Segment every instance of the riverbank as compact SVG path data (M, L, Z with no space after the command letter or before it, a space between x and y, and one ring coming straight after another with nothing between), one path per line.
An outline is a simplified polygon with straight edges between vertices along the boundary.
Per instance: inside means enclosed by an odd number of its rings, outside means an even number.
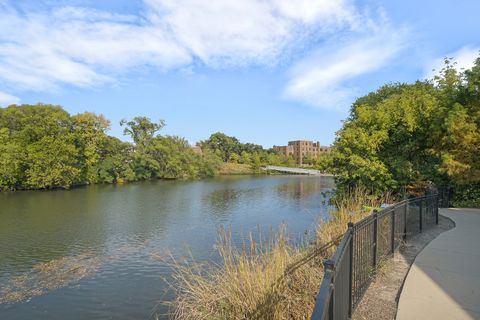
M174 271L174 280L170 285L177 300L167 303L172 308L170 316L181 319L303 319L311 314L323 275L322 259L332 256L340 236L346 231L348 221L355 222L372 213L366 210L366 204L374 207L379 204L367 198L367 194L358 191L336 199L336 210L330 212L330 217L317 224L314 238L309 241L295 242L288 238L288 233L284 226L276 233L271 232L267 237L261 235L251 234L249 240L239 246L231 241L229 231L220 231L217 247L221 259L221 263L198 263L194 261L173 261L170 266Z
M262 174L263 172L264 171L259 172L255 172L249 164L227 163L222 163L219 168L218 171L217 175L243 175Z
M122 179L117 180L110 183L106 182L94 183L83 183L73 184L67 188L65 187L40 188L8 189L0 189L0 193L20 191L35 191L58 190L71 190L94 185L125 185L135 183L153 181L195 181L214 178L214 177L244 175L290 175L292 174L278 172L274 172L261 169L259 170L254 170L251 165L247 164L229 163L221 163L216 171L211 176L193 177L167 178L152 178L133 181L126 181Z

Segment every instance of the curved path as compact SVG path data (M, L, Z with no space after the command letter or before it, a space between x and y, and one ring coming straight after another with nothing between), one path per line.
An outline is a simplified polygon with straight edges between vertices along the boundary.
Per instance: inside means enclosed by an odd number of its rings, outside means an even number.
M440 235L424 248L416 258L407 276L400 297L396 320L419 319L425 320L460 319L480 319L480 209L441 209L440 213L455 221L456 227Z

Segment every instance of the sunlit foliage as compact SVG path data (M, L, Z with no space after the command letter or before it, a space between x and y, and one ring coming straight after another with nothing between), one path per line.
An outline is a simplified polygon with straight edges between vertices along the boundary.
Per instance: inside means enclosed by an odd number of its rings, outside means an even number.
M478 158L480 151L480 57L472 69L458 72L452 60L446 59L445 66L434 79L408 84L388 84L369 94L356 100L351 108L350 115L337 135L331 159L325 159L321 164L326 166L337 175L337 181L340 188L347 189L357 186L364 186L375 192L390 190L401 192L408 187L428 183L441 187L454 187L459 198L463 190L472 190L471 186L478 186L480 182L480 162ZM463 194L462 199L469 197Z

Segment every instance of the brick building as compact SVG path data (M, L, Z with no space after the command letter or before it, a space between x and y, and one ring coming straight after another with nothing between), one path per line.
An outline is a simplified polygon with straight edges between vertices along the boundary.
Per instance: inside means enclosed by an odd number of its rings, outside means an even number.
M295 141L289 141L287 146L273 146L273 149L278 152L287 156L292 155L298 164L302 165L303 163L304 157L308 155L316 158L319 154L330 151L332 147L322 146L321 147L320 142L316 142L303 140L297 140Z

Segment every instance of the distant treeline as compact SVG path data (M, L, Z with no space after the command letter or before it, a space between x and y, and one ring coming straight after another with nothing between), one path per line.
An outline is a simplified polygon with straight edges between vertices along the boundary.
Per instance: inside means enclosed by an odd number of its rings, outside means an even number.
M453 62L446 58L445 66L434 79L408 84L398 83L384 85L376 91L359 98L353 103L350 113L341 130L337 134L333 152L322 156L315 162L318 168L336 174L338 188L343 189L351 189L357 186L367 187L374 193L389 191L399 194L431 186L454 189L454 204L458 206L480 206L480 58L477 58L473 67L469 70L457 71Z
M116 183L152 179L177 179L206 177L215 175L223 162L234 162L247 164L257 171L265 164L286 164L294 161L257 145L240 143L236 138L227 136L222 133L215 133L207 140L200 143L202 151L197 153L183 137L162 135L157 134L165 125L165 121L153 122L148 117L136 117L129 121L123 119L124 134L131 137L132 143L107 135L111 123L103 116L88 112L78 114L72 116L59 106L39 104L35 105L14 105L0 109L0 190L67 188L76 185L103 183Z

